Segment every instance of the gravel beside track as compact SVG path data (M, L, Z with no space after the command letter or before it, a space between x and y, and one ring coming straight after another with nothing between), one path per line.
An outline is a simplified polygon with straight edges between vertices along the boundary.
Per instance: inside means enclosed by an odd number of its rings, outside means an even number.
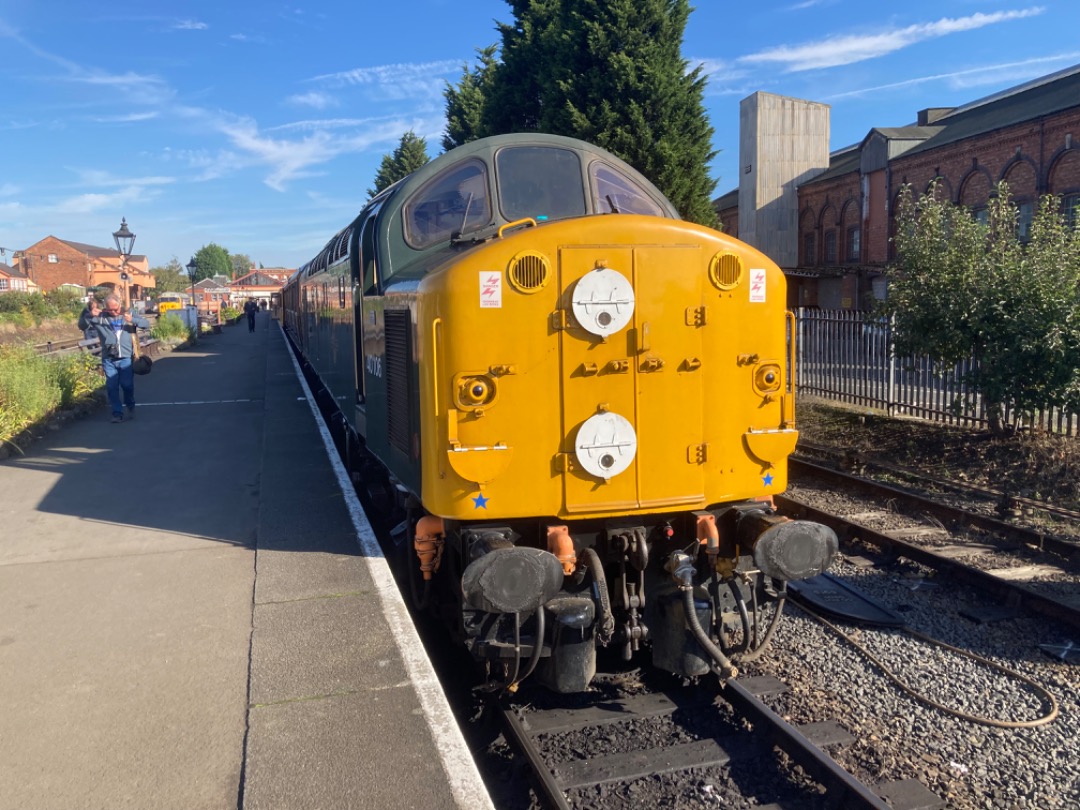
M829 572L904 616L910 628L986 658L1029 677L1052 693L1060 705L1060 716L1048 724L1033 728L1005 729L972 723L927 707L902 692L861 655L795 606L788 606L773 643L773 652L745 674L771 674L790 685L792 691L771 701L778 712L797 724L835 718L857 738L853 744L832 750L838 762L868 784L913 777L960 810L983 808L1050 810L1080 807L1080 668L1055 661L1038 649L1041 643L1060 644L1069 640L1069 632L1030 615L981 625L959 614L964 607L983 604L986 598L970 589L934 580L933 573L905 561L885 568L864 568L841 559ZM1041 701L1029 688L969 659L928 646L896 630L840 624L910 686L952 709L1002 720L1034 720L1046 711Z

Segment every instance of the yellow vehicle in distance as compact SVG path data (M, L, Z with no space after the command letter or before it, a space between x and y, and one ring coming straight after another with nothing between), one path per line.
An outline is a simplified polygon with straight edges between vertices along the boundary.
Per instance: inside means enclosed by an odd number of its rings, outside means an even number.
M167 293L160 294L157 303L157 311L159 318L171 311L181 309L185 304L184 297L177 293Z

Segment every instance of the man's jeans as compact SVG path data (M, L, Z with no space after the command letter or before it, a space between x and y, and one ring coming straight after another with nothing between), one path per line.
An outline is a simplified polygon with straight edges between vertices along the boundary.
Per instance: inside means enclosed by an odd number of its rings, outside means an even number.
M114 416L123 416L122 404L133 409L135 405L134 388L134 377L131 358L114 359L104 358L102 363L106 378L106 388L108 400ZM123 402L121 398L121 390L123 394Z

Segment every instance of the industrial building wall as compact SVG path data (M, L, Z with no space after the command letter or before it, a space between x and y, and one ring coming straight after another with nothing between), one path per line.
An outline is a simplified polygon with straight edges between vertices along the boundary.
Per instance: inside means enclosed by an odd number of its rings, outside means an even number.
M826 170L829 165L830 109L827 105L757 91L740 103L740 131L739 238L764 252L784 269L798 266L798 186Z

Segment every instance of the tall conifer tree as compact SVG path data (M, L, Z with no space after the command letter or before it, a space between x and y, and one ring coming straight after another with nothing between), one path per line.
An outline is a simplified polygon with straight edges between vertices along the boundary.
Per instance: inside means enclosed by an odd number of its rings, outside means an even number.
M710 203L715 182L708 177L708 165L715 153L711 147L712 131L703 106L705 80L700 67L690 70L681 55L682 39L691 9L688 0L509 0L515 23L498 25L502 38L500 61L486 64L482 122L476 136L519 131L540 131L580 138L608 149L641 171L666 194L686 219L715 227L716 215ZM466 72L461 89L472 75Z
M369 196L373 196L398 180L405 177L424 165L430 160L426 150L426 140L410 130L402 135L400 142L393 152L384 156L374 181L376 187L368 190Z

